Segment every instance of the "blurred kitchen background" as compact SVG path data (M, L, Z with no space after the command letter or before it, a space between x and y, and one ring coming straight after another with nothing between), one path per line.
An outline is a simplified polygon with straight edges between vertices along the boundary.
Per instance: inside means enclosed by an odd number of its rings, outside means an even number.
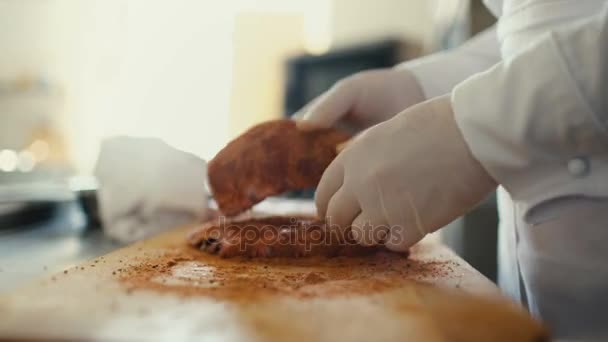
M99 233L85 228L94 225L79 205L91 205L95 186L89 179L72 177L91 175L102 138L120 134L159 137L176 147L209 160L230 138L257 122L289 115L341 78L363 69L388 67L408 59L457 46L473 34L491 25L494 20L479 0L239 0L213 1L180 0L0 0L0 279L4 263L23 262L23 278L44 271L62 268L117 247L114 243L99 238ZM444 238L457 252L493 280L495 275L496 216L494 205L491 199L472 214L454 223L444 234ZM0 288L12 286L6 282ZM310 196L306 192L295 195Z

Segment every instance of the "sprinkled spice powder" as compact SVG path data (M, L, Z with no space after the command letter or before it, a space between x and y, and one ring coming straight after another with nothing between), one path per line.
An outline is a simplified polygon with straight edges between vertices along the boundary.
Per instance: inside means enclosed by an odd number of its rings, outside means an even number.
M453 276L453 266L459 265L450 261L420 261L397 254L382 252L363 257L337 257L333 258L315 257L295 259L257 259L235 258L225 259L208 255L187 246L179 246L155 256L149 256L129 266L114 270L113 274L120 272L119 279L125 286L128 293L138 290L149 290L187 297L194 296L202 296L235 301L252 301L261 297L282 295L303 298L370 294L403 286L407 282Z

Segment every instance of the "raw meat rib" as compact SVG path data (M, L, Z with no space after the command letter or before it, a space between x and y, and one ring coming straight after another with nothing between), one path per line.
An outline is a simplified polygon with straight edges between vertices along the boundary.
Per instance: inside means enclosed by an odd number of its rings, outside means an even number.
M336 147L351 137L347 134L332 128L306 132L298 130L293 120L273 120L255 126L250 129L229 143L208 163L209 184L221 212L226 215L233 216L249 208L269 196L276 195L292 190L297 190L316 187L324 171L337 154Z
M356 256L369 254L384 250L384 246L366 247L355 243L347 232L345 236L336 230L328 229L323 221L311 217L281 216L269 216L271 217L231 220L223 217L207 223L193 231L188 238L190 244L204 251L224 257L242 256L257 257L289 257L322 256L328 257L339 256Z

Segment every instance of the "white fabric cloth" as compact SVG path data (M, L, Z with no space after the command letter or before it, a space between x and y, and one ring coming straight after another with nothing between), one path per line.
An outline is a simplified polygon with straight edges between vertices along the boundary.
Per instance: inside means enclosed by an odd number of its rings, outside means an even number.
M175 149L158 139L150 138L116 137L103 141L95 172L100 186L98 193L103 229L108 236L122 242L131 242L145 238L181 224L189 223L206 217L208 204L205 188L206 174L206 162L191 154Z
M500 61L501 57L495 26L471 38L468 42L457 48L449 51L436 53L431 55L403 63L397 68L405 68L410 70L416 77L427 99L443 95L451 92L455 85L456 85L473 74L483 71Z
M497 27L497 35L503 57L511 56L524 49L545 33L577 20L597 13L605 2L604 0L492 0L484 1L492 8L497 8L501 14Z
M500 212L499 277L501 287L549 324L558 338L595 340L608 338L608 314L604 313L608 298L608 253L606 232L608 201L608 139L606 133L608 110L606 93L608 74L608 34L606 0L486 0L486 4L499 18L496 37L503 61L482 73L488 64L480 63L479 68L471 67L453 92L453 104L458 123L472 151L484 166L508 191L501 189L498 193ZM412 70L423 85L434 84L445 78L446 92L457 81L449 69L449 65L464 65L463 59L482 53L487 56L493 52L470 53L457 49L443 54L440 62L427 57L424 67L415 66ZM473 48L491 49L493 45L479 44ZM430 93L441 86L422 86Z

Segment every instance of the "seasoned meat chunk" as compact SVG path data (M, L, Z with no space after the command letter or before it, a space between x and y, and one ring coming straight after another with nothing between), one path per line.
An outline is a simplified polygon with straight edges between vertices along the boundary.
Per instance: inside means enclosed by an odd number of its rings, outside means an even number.
M226 215L233 216L249 208L269 196L276 195L289 191L316 187L324 171L337 154L336 147L350 138L349 134L333 129L325 129L305 132L297 129L294 120L274 120L256 125L229 143L208 163L209 184L221 212Z
M337 256L354 256L370 254L380 250L384 250L384 246L366 247L355 243L348 230L344 233L336 229L329 229L322 220L310 217L284 216L270 216L270 217L233 220L222 217L207 223L193 231L188 238L190 244L204 251L224 257L242 256L257 257L289 257L322 256L330 257Z

